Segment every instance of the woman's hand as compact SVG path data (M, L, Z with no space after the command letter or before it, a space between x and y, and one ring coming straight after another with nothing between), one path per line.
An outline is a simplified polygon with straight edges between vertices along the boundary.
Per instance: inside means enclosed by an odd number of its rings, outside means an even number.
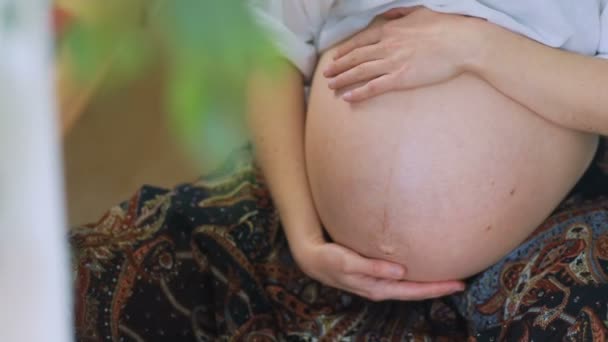
M442 82L457 76L465 71L468 62L473 59L481 44L481 35L477 33L476 23L481 20L468 17L434 12L424 8L394 9L386 13L384 18L393 19L370 27L354 36L339 46L333 62L323 73L329 80L329 87L336 90L360 84L343 95L344 100L351 102L361 101L388 91L420 87Z
M294 257L302 270L309 276L321 282L326 285L346 291L374 301L391 300L419 300L440 297L464 290L464 283L457 281L451 281L431 283L420 283L405 281L406 271L404 267L394 263L376 259L369 259L362 256L349 249L337 244L324 241L314 242L310 241L292 244L291 249Z

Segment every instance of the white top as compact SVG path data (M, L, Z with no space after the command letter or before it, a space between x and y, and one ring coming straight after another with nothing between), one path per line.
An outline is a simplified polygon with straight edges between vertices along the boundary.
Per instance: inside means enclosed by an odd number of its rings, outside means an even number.
M399 7L424 6L434 11L479 17L552 47L559 48L591 56L595 55L608 58L608 0L249 0L257 19L272 35L280 51L309 79L314 71L319 53L367 26L376 16L392 8Z

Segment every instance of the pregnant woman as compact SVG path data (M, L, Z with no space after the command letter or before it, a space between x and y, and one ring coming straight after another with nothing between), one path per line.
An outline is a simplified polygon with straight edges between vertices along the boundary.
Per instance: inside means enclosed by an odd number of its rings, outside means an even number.
M303 103L252 103L252 127L259 160L281 216L295 258L306 273L326 283L374 299L396 298L411 299L412 283L384 282L381 290L367 286L373 278L421 281L441 281L466 278L490 266L519 244L556 208L586 170L597 148L597 132L608 119L602 112L606 105L600 95L581 89L581 82L599 77L589 65L605 66L605 60L586 61L569 68L570 62L547 64L539 54L551 49L507 31L503 26L549 44L593 55L603 51L600 5L595 0L574 5L567 1L523 3L441 1L422 4L436 10L471 15L477 18L442 14L423 8L410 7L417 1L386 1L364 2L332 1L308 2L268 2L259 15L274 33L284 54L310 78L318 49L322 51L313 79L306 116ZM329 47L379 14L389 10L384 16L404 16L391 22L376 21L372 27L351 39L338 51ZM295 77L281 85L293 89L292 100L304 91ZM325 229L336 244L324 242L321 226ZM435 283L426 289L454 285L450 283ZM403 297L394 292L384 296L381 291L399 291ZM409 8L393 9L401 4Z
M438 18L433 12L420 9L401 21L379 26L354 39L371 43L331 63L336 50L325 53L321 59L312 86L306 129L306 163L315 205L323 224L335 241L367 257L389 260L407 267L406 280L431 281L466 278L493 264L524 240L557 206L586 170L596 150L596 135L566 128L539 115L501 92L463 66L456 65L460 49L471 49L457 31L430 33ZM382 88L391 78L396 90L367 100L361 100L361 92ZM360 81L371 81L347 95L342 90L337 97L327 86L340 89ZM424 45L436 44L435 39L454 39L455 51L441 51L441 47ZM476 35L475 30L487 30L471 18L464 28L470 36ZM327 69L332 78L328 81L320 72ZM366 75L352 75L366 69L373 69ZM471 52L471 63L477 63L473 54L483 52ZM381 69L387 60L395 64ZM343 101L349 94L354 98L349 102Z
M608 133L608 98L603 86L608 83L608 62L596 56L608 52L608 12L605 1L521 1L380 1L257 1L259 18L276 34L278 45L290 62L282 61L280 77L257 73L252 80L249 118L258 162L266 181L243 152L227 165L228 175L208 177L170 191L146 188L121 208L112 209L97 225L75 230L72 237L78 253L78 323L81 337L152 339L164 336L205 339L264 340L411 339L415 338L557 340L567 337L581 341L606 339L608 246L608 204L597 195L608 194L601 186L607 181L603 146L598 150L598 135ZM444 296L462 290L466 278L466 292L437 300L402 302ZM305 106L304 82L311 79L309 99Z

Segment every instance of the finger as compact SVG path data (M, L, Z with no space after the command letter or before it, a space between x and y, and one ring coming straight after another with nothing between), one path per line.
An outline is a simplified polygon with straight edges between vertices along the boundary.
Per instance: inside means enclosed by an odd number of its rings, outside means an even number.
M355 291L362 293L368 298L375 301L384 300L400 300L407 301L437 298L465 290L463 282L453 281L430 283L420 283L403 281L376 279L366 277L362 277L358 283L358 287Z
M386 74L370 81L362 86L347 92L341 97L348 102L359 102L392 90L398 86L398 81L393 74Z
M348 53L330 64L324 72L324 76L329 77L333 77L360 65L367 62L370 62L382 59L386 57L383 50L379 44L375 44L358 48Z
M339 286L344 290L357 295L364 298L374 301L378 301L390 299L381 291L377 291L375 288L379 279L363 275L345 275L341 280Z
M336 60L357 48L378 43L381 37L381 31L379 27L373 27L364 30L349 39L340 45L337 49L333 59Z
M330 64L324 72L324 76L328 77L332 77L351 69L363 63L381 59L381 58L385 57L383 52L378 43L358 48L348 53Z
M368 276L373 278L396 279L403 279L407 271L405 267L399 264L377 259L369 259L353 253L348 256L348 259L344 261L344 272L350 275L363 276Z
M328 85L330 89L340 89L358 83L372 80L385 74L388 70L385 61L373 61L371 62L367 62L360 65L341 74L334 78L329 80Z
M406 16L410 14L419 8L421 6L418 6L414 7L406 7L394 8L388 11L381 15L386 19L397 19Z
M388 284L386 289L389 298L400 300L421 300L435 298L450 295L454 293L463 291L466 288L462 282L448 281L449 282L431 283L418 283L412 282L408 283L402 282L395 284Z

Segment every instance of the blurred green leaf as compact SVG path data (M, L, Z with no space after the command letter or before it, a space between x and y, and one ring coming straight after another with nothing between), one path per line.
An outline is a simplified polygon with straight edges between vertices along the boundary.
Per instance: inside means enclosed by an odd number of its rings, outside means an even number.
M109 55L112 46L111 41L111 35L105 34L94 27L81 22L76 22L68 31L64 39L64 43L67 48L76 73L75 76L84 81L90 79L94 76L95 71L101 67L104 59Z
M131 81L150 70L146 68L151 66L152 62L156 60L153 42L147 36L145 30L131 30L123 35L119 43L111 53L112 63L112 67L110 72L112 76L111 83L120 85Z
M170 108L176 127L185 134L185 139L194 151L201 153L208 158L217 159L240 140L238 135L244 133L238 129L244 110L246 82L253 68L260 67L269 67L269 57L275 55L275 50L254 22L242 1L234 0L216 1L177 0L164 3L164 34L168 36L167 42L171 44L167 50L170 54L172 78L170 84L171 104Z
M257 27L246 6L246 2L239 0L210 1L206 0L163 0L143 2L149 6L142 12L141 21L130 25L123 22L116 23L116 18L124 15L119 6L125 2L109 0L108 5L96 19L77 24L67 35L66 44L75 63L78 74L81 78L91 77L109 55L115 57L113 77L125 82L148 71L149 61L158 55L166 59L168 76L166 104L174 127L189 149L202 160L222 158L242 138L246 83L252 70L259 67L270 68L276 52L261 30ZM132 2L128 9L132 18L137 8Z

